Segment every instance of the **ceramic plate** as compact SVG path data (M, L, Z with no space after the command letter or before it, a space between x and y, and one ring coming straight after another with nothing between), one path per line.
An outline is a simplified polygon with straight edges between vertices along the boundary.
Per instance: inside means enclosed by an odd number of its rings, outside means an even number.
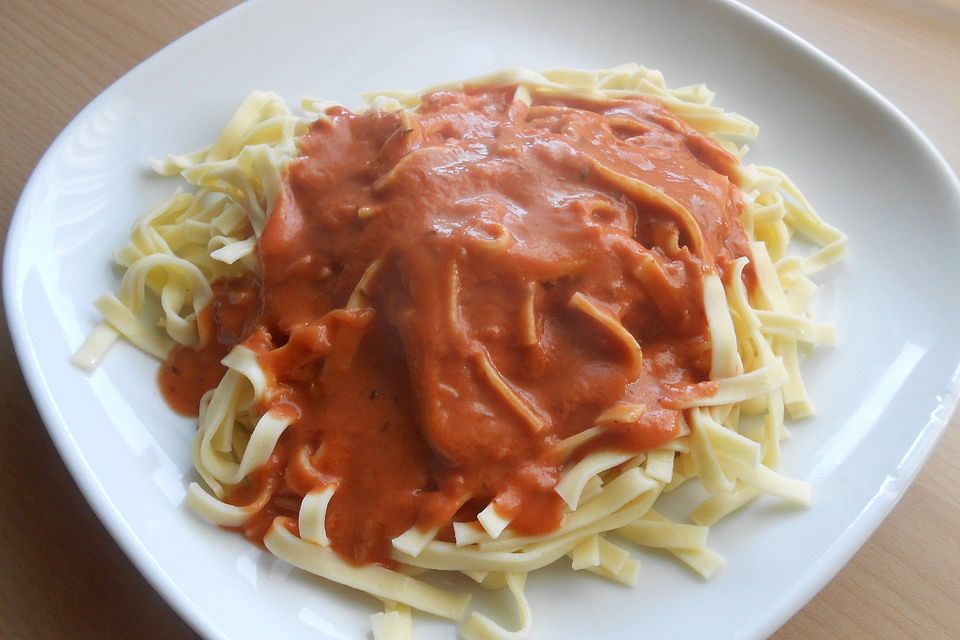
M166 195L173 183L150 176L144 159L205 144L251 89L273 89L294 103L302 93L355 104L361 90L416 88L509 66L601 68L633 60L662 70L672 86L708 81L722 107L751 116L762 129L748 159L780 167L795 179L823 216L851 235L847 261L819 276L818 316L836 322L842 345L814 353L802 366L819 415L790 426L794 437L785 444L783 471L813 482L816 504L807 510L786 509L766 499L713 528L709 542L729 563L711 584L658 555L646 556L638 588L624 588L557 566L531 576L528 586L537 638L700 637L758 638L770 634L822 587L861 545L901 496L939 437L956 399L960 338L960 188L945 163L918 130L878 94L812 47L752 11L727 1L646 2L496 1L481 3L286 2L262 0L243 4L171 45L126 75L85 108L50 147L26 187L11 226L5 257L4 292L9 324L26 378L55 443L89 502L132 560L179 613L208 638L365 638L376 601L296 571L242 539L198 520L181 504L192 473L189 450L193 424L168 412L155 390L156 362L121 343L91 377L70 366L68 359L98 319L91 302L119 282L109 263L110 249L123 243L134 217ZM424 617L416 621L416 632L427 638L453 637L452 626Z

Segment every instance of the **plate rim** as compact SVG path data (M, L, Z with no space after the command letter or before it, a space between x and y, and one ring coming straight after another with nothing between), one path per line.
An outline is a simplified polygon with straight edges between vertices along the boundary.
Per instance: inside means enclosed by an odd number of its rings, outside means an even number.
M10 219L3 257L3 305L14 350L33 402L60 457L85 499L113 539L150 585L182 619L204 638L227 640L227 636L201 608L194 605L175 581L138 538L95 475L64 417L58 411L41 365L28 336L16 277L21 270L20 247L32 194L37 190L42 169L56 157L72 133L86 117L116 92L118 86L137 76L170 51L203 36L207 30L271 0L248 0L212 18L164 46L126 72L86 104L53 140L37 162L24 186ZM765 638L783 625L819 592L850 560L882 523L907 491L943 436L960 400L960 380L954 379L939 403L937 415L922 428L897 469L899 482L895 490L878 492L839 538L842 544L834 544L818 557L816 562L775 606L745 630L745 638ZM760 27L797 48L823 68L838 76L863 99L870 101L905 128L937 166L945 182L960 196L960 180L938 149L920 128L888 99L850 70L811 43L757 10L737 0L703 0L709 4L721 5L736 12L739 18Z

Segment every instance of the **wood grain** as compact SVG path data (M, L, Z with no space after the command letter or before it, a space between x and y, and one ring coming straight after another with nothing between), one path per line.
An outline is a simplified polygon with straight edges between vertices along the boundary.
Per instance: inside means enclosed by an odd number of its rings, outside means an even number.
M196 635L152 590L104 530L69 477L36 413L15 360L4 319L0 318L0 493L0 638L195 639ZM86 103L133 66L169 42L234 4L228 0L131 0L53 1L5 0L0 5L0 232L5 239L11 213L30 171L53 138ZM960 638L960 555L952 551L960 539L960 509L955 488L960 484L960 430L952 424L928 463L898 507L837 577L774 636L777 640L879 638ZM904 110L928 134L957 172L960 157L960 0L748 0L748 4L787 26L846 65Z

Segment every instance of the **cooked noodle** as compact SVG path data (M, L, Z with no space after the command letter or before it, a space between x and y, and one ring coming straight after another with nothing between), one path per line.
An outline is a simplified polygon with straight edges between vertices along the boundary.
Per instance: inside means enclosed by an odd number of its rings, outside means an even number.
M472 612L460 632L467 638L522 638L533 624L523 589L527 573L569 556L573 566L629 586L635 583L640 563L604 535L615 532L634 545L666 550L707 579L722 567L723 559L707 547L708 527L765 493L802 506L811 503L810 485L776 473L786 414L796 419L814 412L798 370L801 345L836 343L833 327L812 320L807 307L816 289L809 276L842 257L846 236L821 220L787 176L769 167L738 165L736 179L742 199L739 222L749 243L746 255L734 256L726 273L708 268L702 280L702 305L709 336L709 375L666 403L679 419L674 437L644 452L603 447L605 432L636 422L653 407L637 402L616 403L574 435L554 441L551 454L559 461L554 490L566 505L560 526L550 532L514 532L508 494L494 495L471 521L454 521L448 540L437 538L442 527L415 524L393 539L391 566L354 566L331 547L329 511L343 488L332 478L297 499L266 524L263 542L275 555L311 573L365 591L386 603L384 612L370 617L375 639L409 639L411 608L461 622L468 611L469 594L447 593L410 575L420 570L459 571L485 586L499 585L512 595L519 624L509 629L481 614ZM259 270L259 240L280 198L286 166L299 154L298 141L313 121L332 122L332 103L304 98L302 115L293 115L278 96L257 91L242 104L213 145L153 163L161 175L181 176L194 190L180 191L136 222L127 245L114 254L125 271L119 290L96 301L103 318L73 358L80 367L94 369L119 335L156 358L165 359L177 345L193 348L205 344L203 310L216 296L215 283ZM299 416L275 403L279 384L256 350L243 342L222 359L227 373L201 398L193 458L202 484L191 483L186 503L203 518L222 526L242 528L276 502L281 487L266 482L241 505L226 499L271 458L287 430L297 429ZM739 158L747 151L742 141L758 133L753 122L712 105L713 94L703 85L668 90L660 73L632 64L598 72L564 69L541 72L513 70L432 89L457 92L467 87L516 87L513 104L532 113L557 97L601 104L615 98L652 100ZM328 323L291 336L283 349L297 349L324 363L319 377L349 376L359 347L377 320L369 298L388 258L376 257L364 272L344 305ZM699 260L710 251L702 228L687 207L657 188L591 158L583 170L605 188L658 211L675 232L658 240ZM611 358L636 378L651 355L612 307L577 290L566 305L612 349ZM466 359L489 393L534 435L550 426L550 418L520 384L510 379L482 346ZM519 348L534 349L544 339L542 291L533 279L521 285L515 316ZM416 116L424 92L395 92L367 96L363 111L402 112L401 122L413 148L422 132ZM672 522L653 509L661 495L695 478L711 495L688 516L694 524ZM676 313L669 271L646 254L632 273L663 314ZM464 267L453 261L436 284L445 299L442 321L456 331L463 327ZM494 224L472 230L486 251L505 252L514 240L505 226ZM374 193L394 189L412 152L372 184ZM787 242L797 234L819 248L803 257L787 253ZM609 121L624 132L641 135L642 125L624 116ZM377 206L363 206L356 214L365 225L387 214ZM298 468L309 470L317 457L304 452ZM474 496L450 498L455 512ZM160 302L153 311L145 302L149 296ZM421 151L443 154L443 146ZM599 207L596 215L616 215Z

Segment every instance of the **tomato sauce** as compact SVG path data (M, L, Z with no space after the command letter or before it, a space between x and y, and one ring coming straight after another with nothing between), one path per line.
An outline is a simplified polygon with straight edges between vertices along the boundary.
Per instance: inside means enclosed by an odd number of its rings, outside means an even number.
M538 534L555 530L564 521L563 503L553 489L568 461L557 456L556 443L594 425L598 416L617 403L644 404L646 412L630 424L610 424L603 435L574 454L573 460L596 448L637 452L666 443L678 434L678 414L668 402L708 377L711 345L702 300L702 277L711 268L725 273L731 260L746 254L746 239L739 225L740 194L735 184L737 160L656 104L639 99L596 101L563 98L535 99L531 107L513 100L514 88L472 87L426 94L416 114L375 112L359 115L336 107L299 139L301 155L289 164L279 199L258 242L260 272L240 283L217 285L212 310L199 318L210 337L199 350L176 349L160 374L165 396L177 410L197 406L197 390L210 388L223 373L215 358L241 340L256 352L272 383L261 410L282 408L295 414L269 462L227 498L244 505L266 490L273 497L246 529L257 542L274 514L295 514L300 498L312 489L337 483L325 521L333 549L351 563L392 565L390 540L412 526L440 527L440 539L451 539L450 521L471 521L492 499L515 533ZM577 292L628 330L643 350L642 364L632 363L620 339L569 301ZM610 172L647 184L681 205L694 220L702 239L664 203L620 188Z
M198 348L191 348L180 345L176 346L161 367L158 376L158 385L167 404L180 415L197 416L202 395L217 386L227 370L220 362L233 347L243 341L250 333L259 314L260 306L259 288L252 277L219 280L212 283L213 299L198 315L199 342Z

